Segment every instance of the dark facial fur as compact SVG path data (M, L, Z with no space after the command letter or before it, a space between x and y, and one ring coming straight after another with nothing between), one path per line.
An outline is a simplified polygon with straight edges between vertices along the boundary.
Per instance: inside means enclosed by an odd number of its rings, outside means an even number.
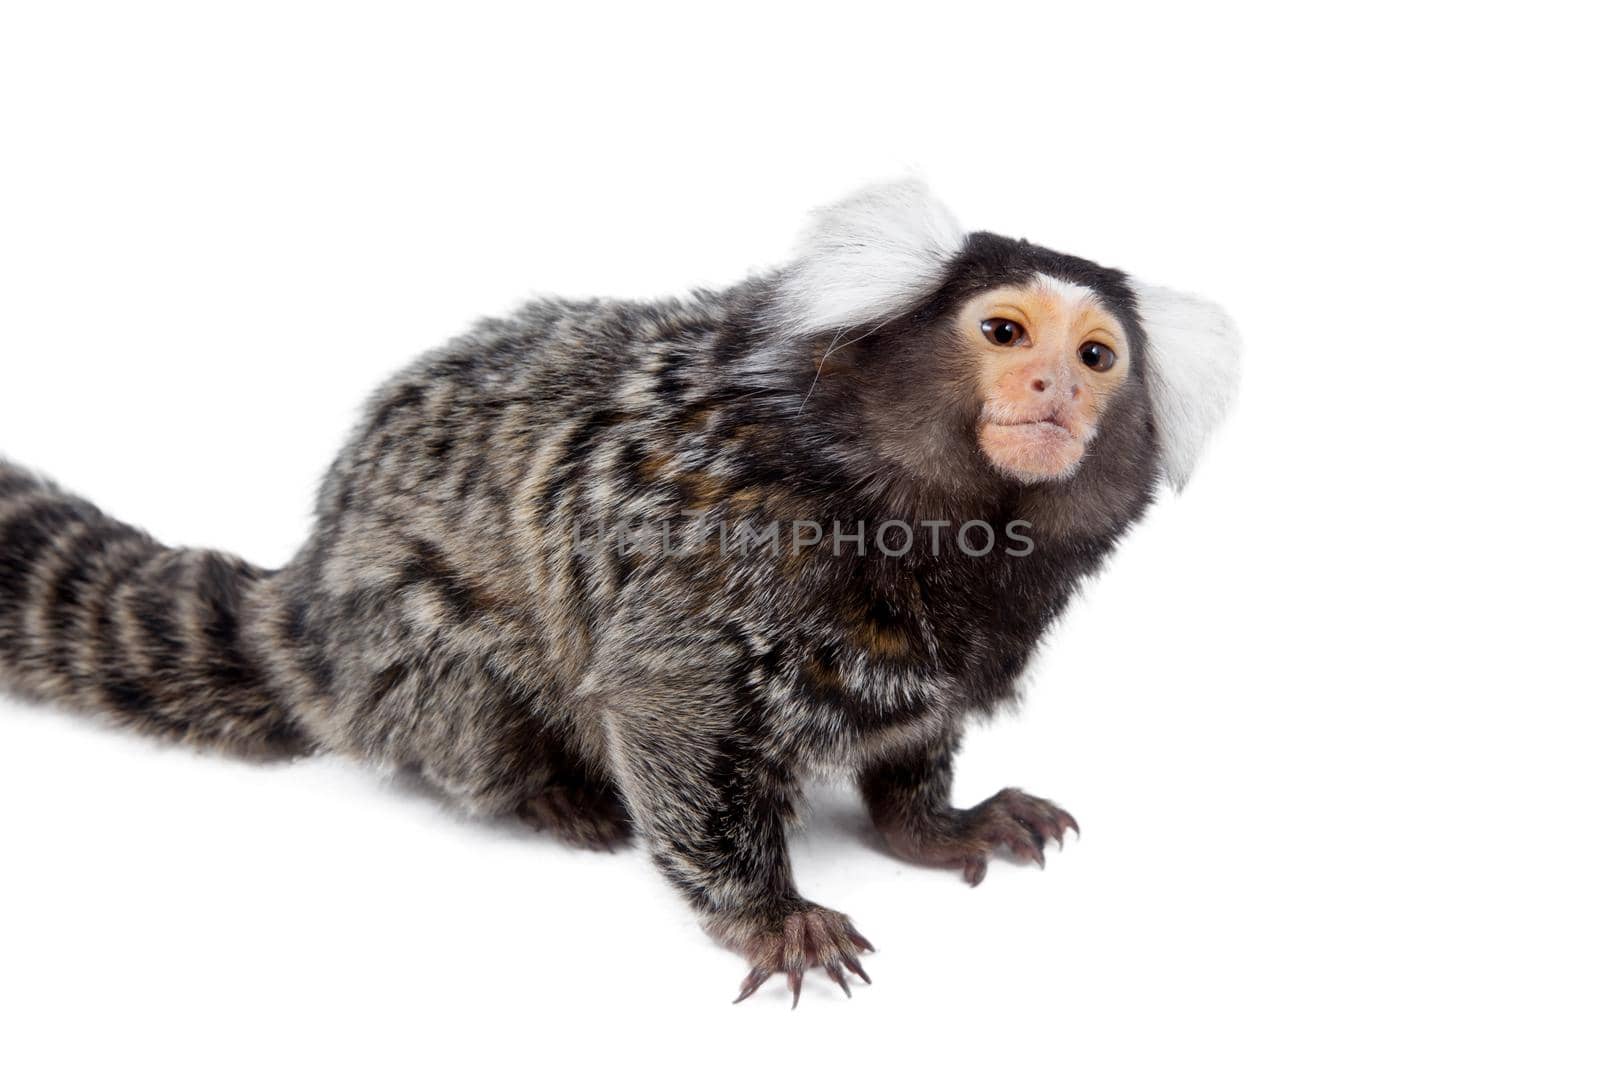
M1162 471L1164 428L1152 403L1139 296L1119 272L990 234L973 234L931 271L920 297L827 330L797 329L782 311L794 273L781 272L722 291L655 303L536 301L425 356L380 390L323 484L312 539L284 569L269 573L215 552L166 548L16 467L0 466L0 679L19 692L99 711L145 731L258 756L333 750L386 767L415 769L473 812L520 815L579 844L608 846L634 834L715 935L750 958L746 995L779 968L794 987L813 964L844 985L866 943L843 916L804 900L791 878L783 837L806 776L828 767L852 772L895 850L909 859L955 865L976 881L996 848L1029 857L1071 823L1063 811L1012 790L969 812L949 806L951 765L965 720L1007 700L1045 628L1146 507ZM974 293L1041 274L1090 287L1131 338L1133 368L1082 464L1069 479L1022 485L987 465L975 446L976 402L951 336L953 310ZM1030 554L935 552L924 536L902 557L815 548L729 554L708 543L678 553L583 550L576 530L682 523L685 511L724 523L814 522L827 531L898 520L1029 522Z

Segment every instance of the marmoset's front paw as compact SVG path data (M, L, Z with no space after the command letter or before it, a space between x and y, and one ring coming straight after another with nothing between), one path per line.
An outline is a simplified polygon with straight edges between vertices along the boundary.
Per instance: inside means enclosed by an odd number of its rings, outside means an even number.
M988 858L1002 846L1018 857L1044 865L1043 843L1050 837L1063 844L1065 831L1080 832L1074 817L1054 804L1016 789L1006 789L968 811L953 809L931 821L913 826L890 826L883 831L890 848L899 856L915 862L960 867L967 882L975 887L986 875Z
M793 997L792 1007L798 1004L804 975L809 968L820 967L850 996L847 970L868 984L872 982L860 964L857 954L874 950L871 944L856 931L846 915L807 901L798 900L770 916L713 920L710 927L713 934L746 957L753 967L742 985L735 1004L754 994L775 972L784 971Z

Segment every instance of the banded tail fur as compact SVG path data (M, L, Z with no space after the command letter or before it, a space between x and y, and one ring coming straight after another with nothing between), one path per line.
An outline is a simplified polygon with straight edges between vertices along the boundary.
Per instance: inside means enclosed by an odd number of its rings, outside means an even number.
M284 756L306 750L306 740L268 691L242 637L241 614L246 592L267 573L220 552L166 547L142 531L107 516L91 504L12 464L0 462L0 683L19 694L97 712L149 734L253 756Z

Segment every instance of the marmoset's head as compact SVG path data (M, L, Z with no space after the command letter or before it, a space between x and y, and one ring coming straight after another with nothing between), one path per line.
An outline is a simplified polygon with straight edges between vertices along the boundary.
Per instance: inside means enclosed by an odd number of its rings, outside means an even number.
M1239 343L1231 323L1222 309L1196 298L1138 282L1119 271L994 233L965 233L919 182L874 187L818 213L795 260L778 276L773 328L789 354L800 348L811 358L789 357L790 381L801 393L801 423L814 423L841 455L867 456L889 474L927 487L991 496L1013 485L1068 492L1091 486L1101 495L1116 486L1142 494L1159 473L1177 487L1187 481L1206 439L1220 420L1236 389Z

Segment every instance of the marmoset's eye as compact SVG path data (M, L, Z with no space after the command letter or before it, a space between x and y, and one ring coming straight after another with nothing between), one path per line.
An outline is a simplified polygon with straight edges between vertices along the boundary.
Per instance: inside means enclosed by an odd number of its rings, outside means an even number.
M1079 357L1084 364L1094 370L1103 372L1108 370L1116 363L1116 354L1109 346L1095 342L1089 342L1079 348Z
M1000 346L1013 346L1022 342L1026 337L1026 332L1023 326L1012 320L1003 318L991 318L983 321L980 327L983 334L991 343Z

